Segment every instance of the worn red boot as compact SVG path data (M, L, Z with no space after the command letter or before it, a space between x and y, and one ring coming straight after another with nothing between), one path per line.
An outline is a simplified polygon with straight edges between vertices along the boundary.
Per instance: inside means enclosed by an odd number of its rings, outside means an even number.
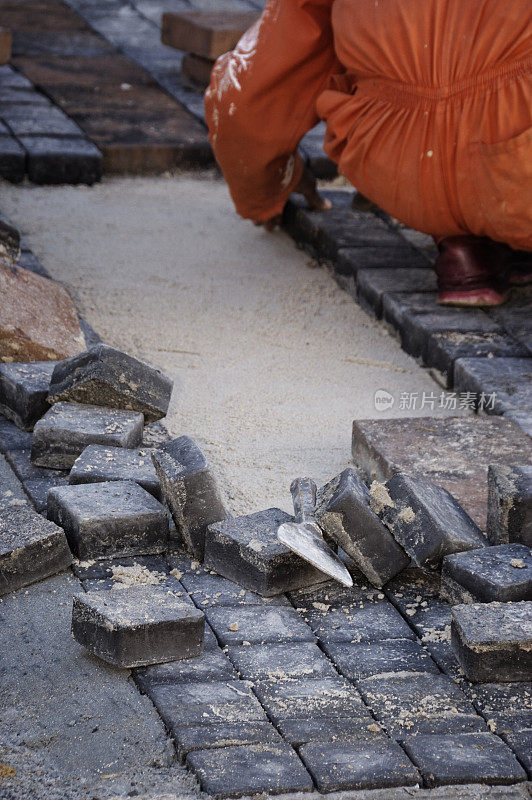
M444 305L475 307L489 307L501 305L508 298L509 290L507 275L509 266L509 255L513 252L507 245L496 242L486 237L479 237L464 235L458 235L443 238L437 241L439 253L435 263L439 291L438 303Z

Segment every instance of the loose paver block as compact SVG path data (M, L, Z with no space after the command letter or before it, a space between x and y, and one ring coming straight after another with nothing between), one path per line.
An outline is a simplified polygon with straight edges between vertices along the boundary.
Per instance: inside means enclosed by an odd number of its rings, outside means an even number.
M152 495L158 499L162 497L160 486L152 461L150 449L141 449L110 447L99 445L89 445L76 460L69 474L69 484L76 484L128 480L136 482Z
M194 751L187 756L187 764L196 775L204 792L216 798L261 794L270 795L310 791L313 787L311 778L292 748L286 742L278 745L258 745L220 748Z
M45 519L28 506L17 506L0 511L0 595L6 594L22 587L43 579L67 568L72 563L72 558L63 529Z
M23 430L32 430L35 423L46 413L50 406L47 401L48 390L52 373L56 363L52 361L45 362L11 363L0 364L0 412Z
M67 138L60 136L20 136L20 141L27 152L27 171L29 180L36 184L82 184L91 185L100 180L102 173L102 154L94 144L86 139L81 137Z
M80 327L74 303L65 288L59 284L18 266L12 269L0 266L0 294L2 301L0 308L0 361L9 362L55 360L67 358L86 348L85 340Z
M35 136L78 137L82 135L80 128L57 107L43 104L18 104L6 106L2 111L2 118L8 125L17 138Z
M276 724L284 739L293 746L298 748L302 745L311 742L341 742L373 739L377 736L383 734L383 729L369 716L334 717L314 715L310 718L296 719L279 719Z
M470 392L487 397L493 396L494 402L485 404L484 408L488 413L501 414L507 411L516 410L532 410L532 357L526 358L463 358L457 360L454 370L454 377L455 389L459 392Z
M432 333L428 332L428 338L424 344L424 361L427 366L436 368L447 377L447 387L452 388L454 384L454 364L458 359L466 357L483 357L487 358L500 357L509 358L527 356L527 350L518 342L506 333L501 331L460 331L446 330Z
M254 592L244 589L240 585L218 575L203 571L197 572L183 572L182 582L198 607L203 608L214 606L282 605L290 605L286 596L282 595L266 598Z
M304 617L325 649L330 642L373 642L385 639L394 639L415 638L415 634L396 609L387 601L380 602L370 602L361 607L355 604L351 607L326 610L316 609L305 613Z
M3 455L0 455L0 511L6 510L22 506L29 506L29 502L21 483L16 476Z
M261 644L271 642L315 642L315 638L310 629L293 608L278 606L248 606L246 607L236 607L206 608L205 612L208 620L222 646L231 645L241 645L244 641L253 644Z
M468 679L477 682L502 681L522 681L529 680L532 673L532 601L506 603L494 602L486 604L466 604L455 606L452 610L451 641L457 658Z
M483 415L472 416L433 418L426 417L378 420L356 420L353 424L352 454L355 465L370 478L385 481L398 472L429 480L447 489L455 498L481 529L485 530L487 501L487 473L489 464L532 464L532 441L523 435L522 430L508 418ZM434 402L438 404L438 393L434 392Z
M277 540L277 530L282 523L291 521L293 517L278 509L272 508L263 511L213 524L209 526L205 539L205 567L215 571L245 588L267 597L320 582L325 579L324 574L299 557Z
M179 761L183 764L188 753L199 750L203 751L211 749L231 747L245 745L283 745L282 740L273 725L269 722L246 722L244 726L242 723L225 723L221 721L215 724L178 726L172 729L172 734L175 744Z
M153 685L173 685L189 683L217 682L238 680L238 673L218 646L216 649L207 649L197 658L150 666L136 671L135 680L143 692L148 693Z
M373 483L370 492L372 506L416 565L420 567L436 569L440 566L443 557L451 553L480 548L488 544L480 530L447 490L428 481L399 473L391 478L385 485Z
M169 507L178 532L192 553L202 561L204 554L205 538L207 525L227 518L227 512L223 503L218 486L207 460L195 442L189 436L182 436L153 451L152 458L164 497Z
M399 745L382 736L366 742L351 742L313 743L307 744L300 748L300 755L312 776L318 788L322 792L404 786L412 786L419 783L419 773Z
M407 639L394 639L370 643L328 643L326 647L329 656L339 670L348 680L355 681L370 677L392 673L426 673L439 674L438 668L426 651L417 642Z
M122 555L152 554L162 552L168 547L168 519L166 509L147 492L134 482L121 481L97 484L72 485L56 487L49 490L47 513L49 518L64 528L72 551L81 560L107 558Z
M361 571L373 585L380 587L409 564L410 559L396 541L390 532L370 506L369 490L354 470L347 469L320 490L316 514L316 520L323 529L347 554Z
M424 735L408 738L403 742L406 751L423 775L426 786L438 786L448 784L468 784L472 783L495 784L510 784L526 780L526 774L510 749L495 735L483 732L451 735Z
M0 135L0 176L6 180L13 183L19 183L24 179L26 162L26 152L18 140L11 136L4 135Z
M69 401L141 412L148 423L164 417L168 409L172 390L173 382L158 370L108 345L98 344L86 351L57 365L52 376L49 400L52 404L61 401Z
M216 59L221 55L235 48L239 40L249 27L255 23L259 16L257 12L242 12L238 13L225 11L218 12L204 12L164 13L162 19L162 30L161 39L164 44L189 53L208 59Z
M454 554L444 557L441 580L441 592L443 598L454 604L498 601L505 602L525 600L532 600L532 553L529 547L516 543L485 548L480 550Z
M175 596L169 591L152 586L137 586L126 589L103 592L93 591L74 597L72 620L72 634L75 640L100 658L118 667L130 668L149 664L197 657L202 653L203 644L204 614Z
M488 470L488 509L487 534L490 541L494 544L502 544L508 542L518 542L532 548L532 466L517 466L491 465Z
M139 446L142 440L143 418L141 413L74 403L61 402L53 405L45 415L35 424L31 450L31 458L34 465L56 469L70 469L86 447L91 444L109 445L115 447L134 448Z
M269 643L264 645L232 646L228 647L228 655L234 665L243 679L252 680L269 680L312 677L337 677L337 673L331 663L315 643L290 643L288 646L284 643L277 644Z
M301 678L294 680L261 681L254 685L255 693L271 719L275 724L282 719L301 719L317 717L339 718L346 717L367 719L371 724L372 720L367 708L364 704L355 688L339 677Z
M182 60L181 69L181 74L184 79L191 83L193 87L205 89L209 86L211 73L215 62L215 59L204 58L192 53L186 53Z

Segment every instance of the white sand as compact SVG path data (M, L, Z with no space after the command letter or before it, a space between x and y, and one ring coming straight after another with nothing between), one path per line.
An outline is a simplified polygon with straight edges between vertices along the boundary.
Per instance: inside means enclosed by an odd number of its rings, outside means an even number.
M434 380L405 353L383 325L369 318L323 269L319 268L282 233L268 234L235 216L225 185L211 176L179 177L107 180L95 187L3 187L2 209L22 230L49 272L68 286L86 319L106 341L165 369L176 382L167 424L173 435L191 434L210 457L234 513L246 513L275 505L290 509L289 483L297 474L310 474L320 483L349 465L351 424L354 418L413 415L398 408L400 392L441 392ZM395 394L395 406L384 414L374 409L374 391L383 388ZM444 413L425 409L420 415Z

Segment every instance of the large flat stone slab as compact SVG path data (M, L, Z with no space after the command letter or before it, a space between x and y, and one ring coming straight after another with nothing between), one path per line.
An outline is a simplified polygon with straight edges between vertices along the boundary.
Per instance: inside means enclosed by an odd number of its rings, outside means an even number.
M515 424L505 418L482 416L483 417L414 418L379 420L356 420L353 424L352 454L355 463L372 478L385 481L398 471L432 481L450 492L481 529L485 530L487 499L487 472L489 464L532 464L532 443Z

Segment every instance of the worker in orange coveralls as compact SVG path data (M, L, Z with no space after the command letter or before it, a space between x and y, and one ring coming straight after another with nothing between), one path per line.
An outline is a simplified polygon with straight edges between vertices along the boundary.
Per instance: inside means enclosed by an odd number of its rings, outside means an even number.
M276 224L291 191L300 191L314 208L327 208L297 150L300 138L322 118L327 124L325 151L360 192L406 225L435 236L439 251L436 265L440 304L488 306L505 302L509 283L525 283L532 279L532 0L270 0L261 18L241 39L236 49L218 59L204 100L212 147L227 181L239 215L271 227Z

